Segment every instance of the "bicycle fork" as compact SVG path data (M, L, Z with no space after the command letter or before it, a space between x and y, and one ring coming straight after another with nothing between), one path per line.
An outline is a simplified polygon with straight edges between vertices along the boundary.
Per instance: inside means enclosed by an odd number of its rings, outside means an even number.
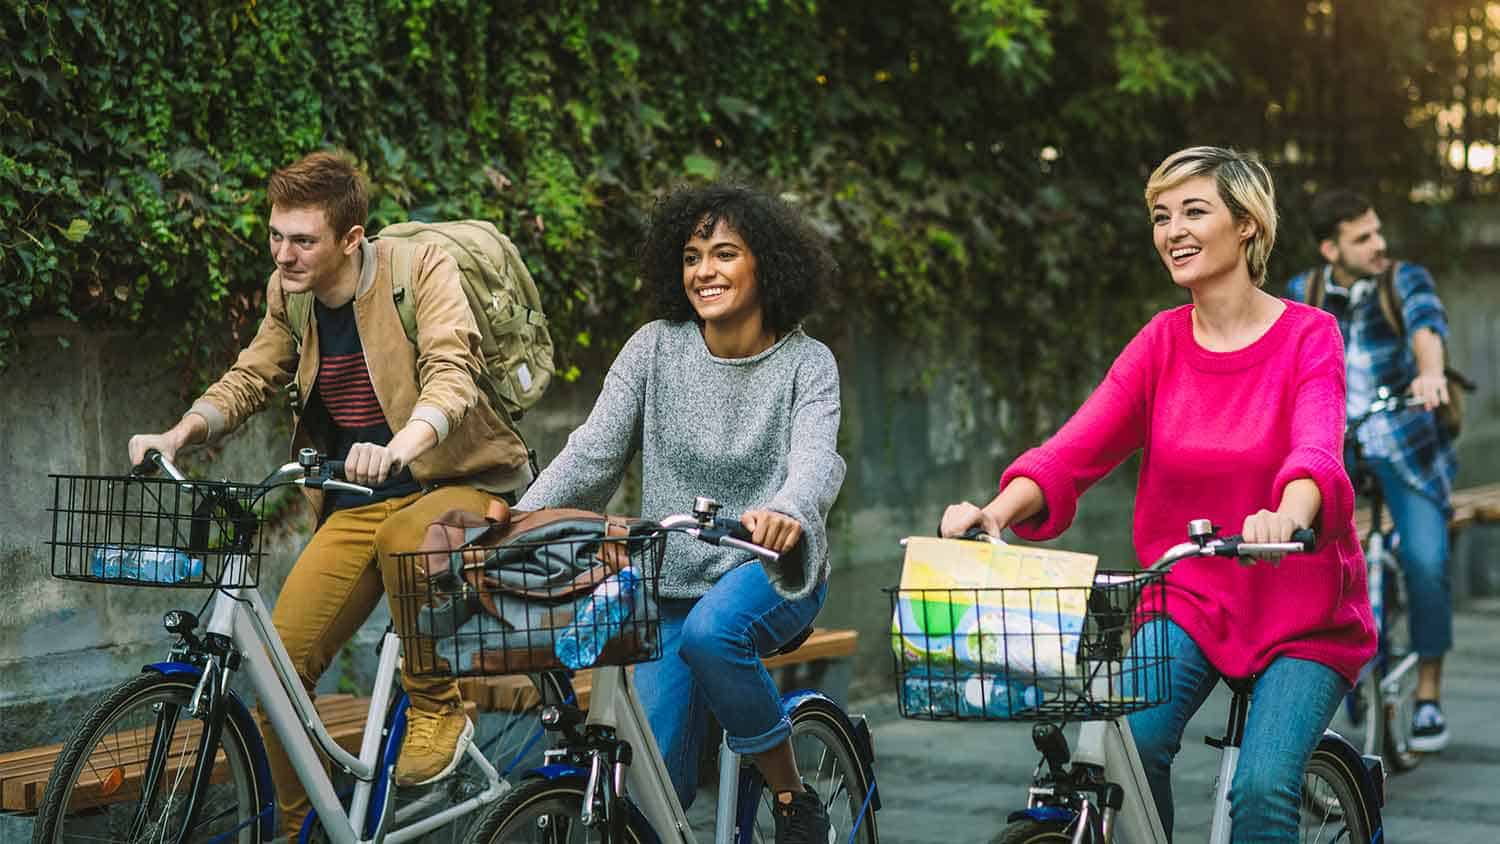
M171 763L188 750L172 746L183 715L202 723L185 808L185 821L176 840L184 843L197 823L201 808L200 802L210 783L227 712L228 686L232 672L238 667L241 658L227 638L210 633L201 640L191 636L192 650L203 654L203 671L183 713L183 707L158 704L150 747L142 776L141 793L145 798L138 805L130 827L130 836L133 841L144 833L154 808L151 796L156 794ZM161 811L169 812L171 807L160 807Z

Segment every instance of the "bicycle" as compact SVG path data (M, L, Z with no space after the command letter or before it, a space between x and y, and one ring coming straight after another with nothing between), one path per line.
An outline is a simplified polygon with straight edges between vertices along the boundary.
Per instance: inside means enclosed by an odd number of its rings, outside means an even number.
M928 637L927 652L981 654L977 675L998 683L1002 678L1024 676L1024 694L1008 682L998 687L1005 693L968 712L944 699L962 693L932 682L933 694L926 702L900 697L901 715L910 718L1032 721L1034 745L1041 754L1024 809L1012 813L994 844L1107 844L1118 839L1139 844L1167 842L1126 716L1163 702L1170 685L1170 657L1143 657L1128 644L1147 622L1165 616L1165 574L1177 561L1194 557L1237 557L1304 552L1313 546L1311 531L1300 531L1291 543L1249 544L1236 537L1221 538L1208 520L1192 520L1188 530L1190 540L1166 551L1154 565L1140 573L1097 571L1092 587L1002 587L944 590L890 590L895 611L904 593L952 592L949 603L1032 610L1017 621L1007 616L998 630L940 634L909 628L898 610L894 635ZM1384 775L1378 757L1364 757L1337 733L1326 731L1306 767L1301 805L1303 840L1364 844L1380 841ZM1229 793L1245 728L1254 678L1224 679L1233 696L1224 737L1206 740L1221 752L1210 841L1217 844L1229 841ZM944 673L931 657L897 656L897 677L942 678ZM1087 607L1081 627L1067 629L1032 619L1038 607L1047 619L1070 602ZM1080 722L1076 750L1071 752L1062 730L1070 722ZM960 652L964 634L980 639ZM1143 652L1164 654L1164 640ZM1163 624L1147 628L1166 638Z
M357 757L342 749L328 733L273 627L269 608L257 589L266 495L276 488L295 485L369 495L370 488L342 481L342 464L307 449L256 484L189 480L158 451L129 476L54 475L52 575L63 579L119 585L212 589L201 611L171 610L164 615L164 628L179 639L167 657L105 695L73 733L53 767L35 826L34 841L233 841L242 844L271 839L275 832L274 789L257 720L230 682L241 669L308 793L313 809L298 840L321 837L334 843L411 841L500 800L510 787L476 744L469 743L460 772L410 799L395 792L392 774L404 733L407 698L397 683L400 639L388 629L381 642L374 686ZM318 757L319 749L355 782L346 808ZM160 468L168 477L146 477L143 472Z
M1395 553L1398 536L1384 525L1384 493L1376 476L1365 466L1357 432L1373 416L1422 406L1421 399L1394 394L1389 388L1380 387L1366 412L1349 420L1345 435L1345 452L1351 455L1350 473L1356 493L1368 501L1371 522L1362 543L1366 562L1368 588L1378 635L1378 650L1345 700L1344 717L1363 754L1379 754L1393 773L1409 772L1420 764L1424 755L1410 748L1410 731L1415 708L1418 655L1411 646L1408 599L1402 565Z
M516 788L474 825L469 841L490 844L509 842L673 842L691 844L697 840L676 794L627 668L629 664L659 657L659 614L653 619L648 606L620 624L613 641L634 639L637 646L608 649L593 666L592 696L587 714L567 701L572 683L568 671L551 667L539 673L542 724L559 738L556 746L545 753L546 764L528 772ZM802 775L824 801L835 829L829 840L879 844L874 815L880 804L875 782L873 741L863 717L851 716L820 691L806 690L783 694L782 706L791 721L793 746ZM754 766L720 741L714 840L717 844L750 844L774 839L773 796ZM749 542L750 535L738 521L718 516L719 503L699 497L692 512L634 525L630 541L650 550L631 551L632 565L658 566L668 533L679 532L705 542L738 548L774 564L778 554ZM536 663L529 644L553 637L555 630L511 630L509 643L494 643L495 652L478 660L524 672ZM444 606L465 588L431 580L408 598L424 606ZM791 653L811 632L811 627L778 651ZM655 577L642 580L648 590L655 589Z

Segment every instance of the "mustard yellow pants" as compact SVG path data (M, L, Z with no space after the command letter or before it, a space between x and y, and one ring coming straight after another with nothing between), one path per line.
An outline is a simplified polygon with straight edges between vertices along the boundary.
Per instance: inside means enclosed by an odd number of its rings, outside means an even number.
M448 510L461 509L483 514L493 496L470 487L450 486L335 512L322 524L298 558L282 588L272 613L274 624L304 688L313 696L316 684L332 660L365 621L385 594L395 595L402 589L397 554L417 551L431 521ZM306 792L293 770L281 744L262 717L262 724L280 811L282 833L294 840L310 809ZM435 711L461 703L457 682L448 676L416 677L403 667L402 683L414 707ZM392 620L398 634L405 634L411 623L397 601L392 604ZM408 575L405 586L410 591L415 580ZM416 565L411 557L399 562Z

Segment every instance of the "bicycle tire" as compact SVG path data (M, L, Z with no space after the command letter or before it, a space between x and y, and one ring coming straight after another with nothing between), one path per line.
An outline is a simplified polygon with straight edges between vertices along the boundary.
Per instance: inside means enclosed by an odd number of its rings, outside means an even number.
M1299 813L1299 841L1308 844L1370 844L1373 814L1366 805L1354 774L1338 755L1322 750L1315 750L1305 770Z
M1382 695L1382 742L1380 753L1387 768L1394 773L1404 773L1415 769L1422 761L1424 755L1410 748L1412 721L1415 711L1418 668L1414 666L1400 682L1399 690L1394 695ZM1384 573L1382 655L1385 660L1395 661L1411 651L1410 631L1406 592L1402 580L1403 574L1399 567Z
M1057 821L1042 821L1026 819L1009 824L998 836L991 840L991 844L1071 844L1072 836L1066 832L1067 825Z
M64 746L50 775L33 836L34 844L77 841L116 842L175 840L178 826L185 820L175 812L183 806L196 764L201 722L183 712L197 685L193 678L144 673L113 689L89 713ZM259 841L262 817L255 808L260 787L247 740L234 720L226 716L219 744L223 768L209 785L188 841L233 841L249 844ZM141 789L140 776L128 780L126 772L144 768L161 715L168 713L171 729L168 747L181 749L165 761L160 784L174 791L132 795L127 789ZM128 833L137 809L143 800L155 815L141 834L132 839Z
M870 784L860 762L854 739L846 727L842 713L825 700L810 699L801 704L792 714L792 746L800 774L819 796L828 812L832 834L828 840L846 844L857 824L859 844L878 844L878 833L874 811L865 804ZM774 841L773 793L762 782L751 841ZM752 766L746 769L749 775L760 777Z
M555 780L535 779L528 781L510 793L475 824L469 838L470 844L582 844L598 838L597 834L584 827L579 820L586 791L586 781L581 777L564 777ZM627 819L625 840L630 844L656 840L654 833L641 827L644 821L632 817Z

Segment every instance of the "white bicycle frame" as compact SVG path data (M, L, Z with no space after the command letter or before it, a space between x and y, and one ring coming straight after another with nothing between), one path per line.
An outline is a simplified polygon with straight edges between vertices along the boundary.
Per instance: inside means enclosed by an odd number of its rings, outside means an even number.
M629 672L622 665L595 668L593 690L586 725L608 727L633 749L633 762L626 770L602 771L603 759L594 755L586 795L592 795L599 776L613 775L614 794L629 797L665 844L696 844L696 838L688 822L639 699ZM715 844L733 844L738 833L740 756L727 746L727 735L720 740L719 791L716 807ZM699 529L709 525L720 506L711 499L699 497L694 502L693 515L669 516L661 521L662 528L681 529L690 536L699 537ZM748 551L767 563L775 563L778 554L734 537L721 537L719 544ZM593 820L587 797L582 819L586 825Z
M595 756L586 794L592 794L597 776L614 775L615 793L621 796L629 796L664 844L697 844L697 840L688 822L634 687L633 679L623 666L595 668L587 724L609 727L634 750L632 763L623 774L623 789L621 771L604 772L602 758ZM738 831L740 756L728 748L726 739L721 739L719 766L719 793L716 807L715 844L733 844ZM591 821L590 806L584 805L584 823Z
M243 657L242 667L269 721L333 844L360 844L409 841L503 796L511 788L472 742L466 748L467 757L486 775L486 789L476 796L404 827L398 824L429 807L419 801L392 818L393 776L387 771L384 810L371 839L360 836L373 792L383 727L393 699L400 658L399 636L387 631L381 644L374 689L358 756L350 755L331 738L297 676L284 646L274 629L269 609L256 588L221 588L215 595L208 615L206 630L228 637ZM313 741L328 757L357 780L350 807L346 813L320 760ZM238 556L226 562L225 582L242 582L244 559ZM217 665L221 683L228 683L228 671ZM215 672L205 670L203 683ZM393 820L398 828L387 831Z
M1123 841L1129 844L1167 844L1168 840L1157 811L1132 733L1125 716L1112 719L1080 722L1077 748L1072 753L1072 762L1093 765L1103 770L1105 780L1121 786L1123 797L1120 810L1103 818L1103 835L1106 841ZM1226 743L1220 749L1220 760L1214 791L1210 844L1229 844L1231 829L1229 793L1240 754L1240 748ZM1179 560L1201 555L1201 547L1186 543L1170 549L1150 568L1154 571L1164 571ZM1241 544L1242 553L1252 556L1265 553L1288 553L1302 550L1300 543L1257 545ZM1087 836L1090 819L1083 813L1076 821L1074 843L1080 844ZM1212 533L1212 525L1205 520L1194 520L1188 528L1191 535ZM1033 797L1039 795L1033 787Z
M358 756L351 755L332 739L299 679L274 625L268 606L256 588L219 586L213 597L205 623L206 632L227 637L242 657L242 666L260 705L305 790L332 844L395 844L414 839L503 796L511 788L471 741L464 752L485 776L486 789L467 800L405 826L400 825L441 800L418 800L393 815L394 772L386 771L382 813L371 838L360 837L373 794L385 721L394 697L400 658L400 638L389 630L382 640L373 692ZM357 780L347 814L319 758L317 748ZM211 656L193 696L191 714L198 716L205 685L214 677L221 684L220 692L227 690L230 674L217 656ZM246 583L247 556L231 555L225 560L219 583ZM292 478L313 463L288 463L271 477ZM158 454L158 465L176 481L188 480L170 461ZM339 482L344 489L369 493L369 488ZM316 453L305 449L303 456L311 460ZM398 827L388 832L393 821Z
M1367 541L1366 546L1368 589L1378 628L1383 636L1384 620L1384 579L1387 575L1386 562L1394 557L1394 553L1385 546L1386 538L1383 533L1373 533ZM1383 704L1386 699L1397 697L1400 693L1402 681L1418 664L1419 656L1414 650L1403 656L1399 662L1387 668L1381 679L1378 690ZM1399 570L1395 575L1400 576Z

